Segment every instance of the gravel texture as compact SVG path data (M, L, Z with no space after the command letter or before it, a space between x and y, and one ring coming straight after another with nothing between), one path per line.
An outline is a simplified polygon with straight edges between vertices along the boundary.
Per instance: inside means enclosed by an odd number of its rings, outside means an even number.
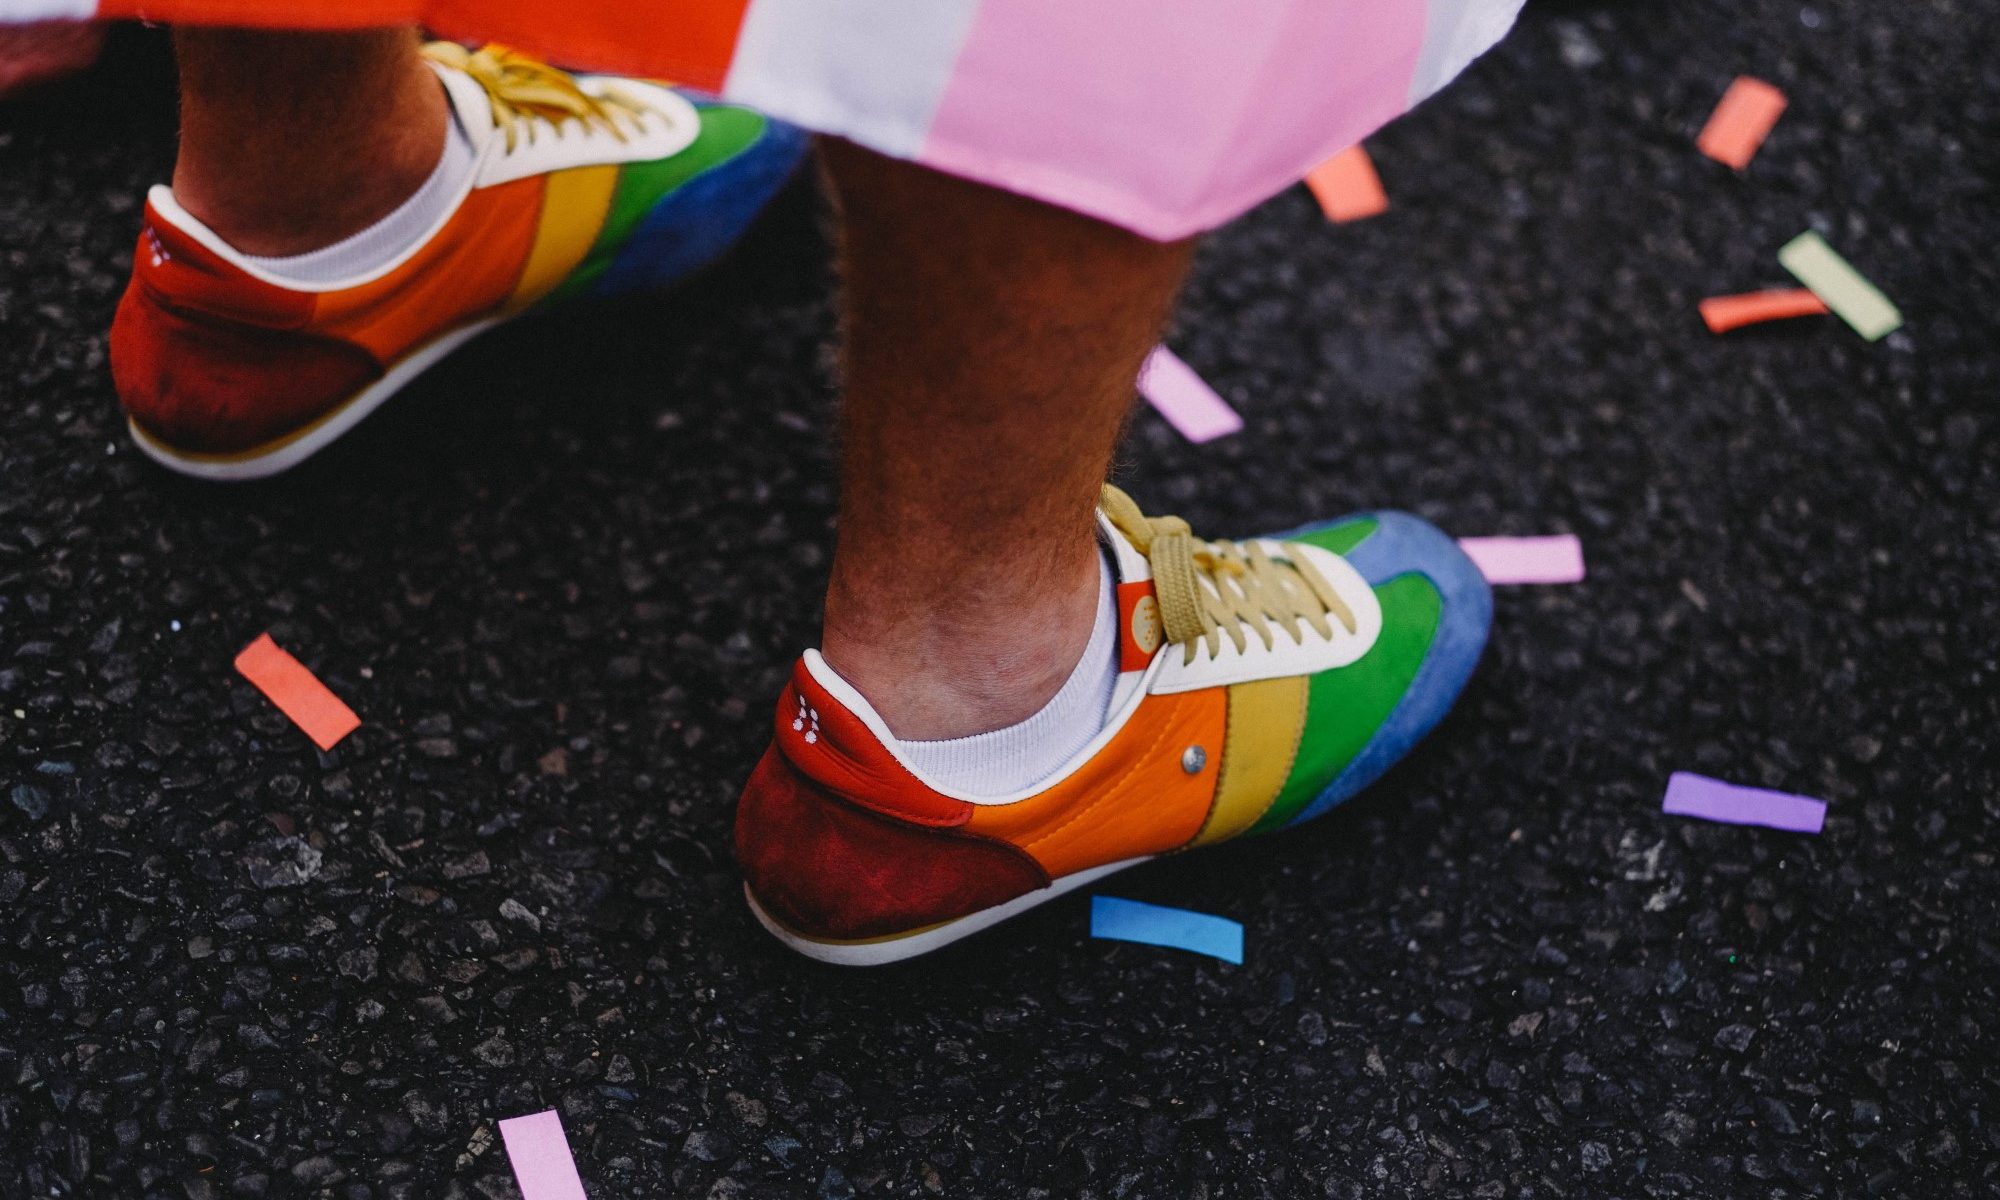
M1070 898L941 957L877 973L841 973L788 957L744 911L727 845L731 812L787 664L813 637L834 512L831 284L815 198L801 186L725 269L671 301L576 308L477 343L323 459L275 484L217 490L156 471L126 443L105 370L105 338L144 192L171 164L172 86L160 35L127 30L94 78L0 110L0 1197L512 1197L496 1119L559 1107L593 1197L1991 1196L2000 1193L2000 902L1995 901L2000 619L1994 247L2000 92L1996 23L1969 0L1545 5L1453 91L1371 142L1395 210L1336 229L1295 189L1212 239L1171 343L1247 415L1244 434L1197 448L1142 412L1121 462L1121 482L1205 530L1251 532L1374 504L1408 506L1459 533L1579 533L1591 579L1501 595L1493 653L1454 718L1382 786L1309 830L1151 865L1107 891L1240 918L1246 965L1086 939L1085 901ZM1872 347L1830 318L1712 338L1693 313L1699 297L1788 283L1775 249L1812 226L1903 305L1909 327ZM322 755L229 668L235 651L267 628L362 713L362 729ZM1656 811L1675 768L1825 797L1832 811L1818 838L1696 823ZM1794 104L1744 177L1696 156L1691 139L1729 79L1747 70L1784 86Z

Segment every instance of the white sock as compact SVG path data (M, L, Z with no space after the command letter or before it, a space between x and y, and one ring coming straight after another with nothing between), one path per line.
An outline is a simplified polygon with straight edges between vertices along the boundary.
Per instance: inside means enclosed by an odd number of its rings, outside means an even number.
M1068 680L1043 709L1018 724L987 733L940 741L899 741L899 752L933 781L955 791L976 796L999 796L1022 790L1042 780L1065 763L1103 730L1119 674L1117 615L1111 565L1100 556L1100 581L1097 616L1088 645Z
M244 256L253 264L288 281L303 284L330 284L387 266L429 234L453 208L466 181L476 165L473 145L454 113L447 123L447 138L437 166L416 192L394 211L366 229L326 247L296 255L280 257Z

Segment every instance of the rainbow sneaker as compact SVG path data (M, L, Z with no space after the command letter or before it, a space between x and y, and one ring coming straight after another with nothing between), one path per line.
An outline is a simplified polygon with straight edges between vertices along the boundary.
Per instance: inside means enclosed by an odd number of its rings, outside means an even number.
M663 287L683 278L727 250L789 177L808 146L803 132L740 107L694 102L664 87L623 78L568 75L496 46L475 53L440 42L426 49L472 145L476 164L455 207L429 236L383 268L323 286L291 283L259 268L180 208L165 186L150 192L131 281L114 320L110 343L114 377L135 441L147 455L184 474L219 480L246 480L285 471L334 441L434 363L483 330L566 297Z
M1491 593L1476 567L1448 536L1408 513L1376 512L1250 542L1200 542L1178 518L1146 518L1123 492L1105 487L1099 528L1117 563L1122 670L1106 729L1071 762L1024 793L998 797L968 797L937 787L897 755L894 737L865 699L809 650L778 703L775 741L755 770L740 801L734 838L752 912L783 943L815 959L845 965L876 965L925 953L1151 857L1293 826L1323 814L1378 778L1443 717L1474 669L1491 623Z

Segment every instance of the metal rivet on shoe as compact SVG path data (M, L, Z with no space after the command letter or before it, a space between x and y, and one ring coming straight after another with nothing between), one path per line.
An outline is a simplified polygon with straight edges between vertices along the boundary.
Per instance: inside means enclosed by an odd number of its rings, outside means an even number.
M1200 773L1206 765L1206 751L1201 745L1192 745L1185 750L1181 759L1181 764L1185 772L1192 775Z

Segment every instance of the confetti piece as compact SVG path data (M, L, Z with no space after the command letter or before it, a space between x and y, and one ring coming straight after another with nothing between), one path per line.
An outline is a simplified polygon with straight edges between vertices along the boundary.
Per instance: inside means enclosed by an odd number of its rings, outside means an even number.
M1211 915L1106 896L1092 896L1091 933L1093 937L1189 950L1240 965L1242 961L1243 929L1238 922Z
M1243 419L1189 367L1163 345L1155 348L1142 367L1138 381L1139 391L1157 411L1191 442L1202 443L1241 430Z
M1868 341L1876 341L1903 325L1902 315L1893 303L1831 248L1817 232L1809 231L1795 238L1779 251L1779 261L1831 309Z
M263 693L323 750L329 750L361 724L357 715L302 664L275 643L266 632L236 656L234 667Z
M1765 826L1774 829L1817 834L1822 831L1826 810L1825 802L1813 798L1731 784L1688 772L1677 772L1671 775L1661 811L1668 814L1689 816L1721 823Z
M548 1110L536 1114L501 1120L499 1127L511 1165L524 1200L587 1200L557 1110Z
M1806 289L1777 289L1744 294L1707 298L1700 302L1699 309L1704 321L1712 332L1720 334L1751 324L1824 313L1830 311L1814 292Z
M1490 584L1574 583L1586 578L1581 543L1575 536L1567 534L1535 537L1473 537L1459 539L1459 545L1478 567Z
M1362 146L1357 144L1327 160L1307 174L1305 181L1330 221L1341 223L1355 221L1378 215L1388 210L1388 199L1372 161Z
M1749 76L1740 76L1726 91L1698 138L1697 146L1702 153L1739 171L1745 168L1759 149L1788 103L1783 92L1771 84Z

